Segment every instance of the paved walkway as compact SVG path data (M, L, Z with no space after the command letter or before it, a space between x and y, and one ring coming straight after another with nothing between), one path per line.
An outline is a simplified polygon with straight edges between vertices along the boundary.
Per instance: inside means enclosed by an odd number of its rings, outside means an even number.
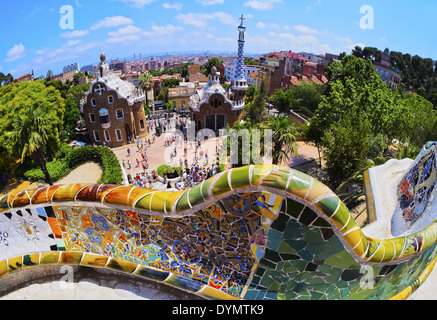
M91 162L83 165L74 170L68 175L64 178L59 181L55 182L56 185L80 184L92 183L96 183L101 178L103 171L100 165L96 163Z
M152 133L147 137L141 140L144 146L142 150L139 150L136 142L122 147L112 149L115 155L124 166L126 173L132 176L143 173L142 160L142 153L146 154L148 159L148 168L144 171L150 175L152 171L157 169L160 165L167 165L171 167L185 167L184 163L186 158L189 168L193 164L195 156L195 144L187 142L175 142L167 147L165 143L173 134L168 132L156 138L154 142ZM214 138L203 142L197 152L198 162L200 166L212 168L215 161L216 148L219 148L219 138ZM153 183L152 186L147 185L148 188L157 189L167 188L165 185L158 183ZM178 119L171 119L172 128L175 128L175 121ZM149 145L146 141L150 138L151 144ZM176 157L172 156L176 148ZM187 155L184 154L185 148L187 149ZM205 158L207 153L208 159Z

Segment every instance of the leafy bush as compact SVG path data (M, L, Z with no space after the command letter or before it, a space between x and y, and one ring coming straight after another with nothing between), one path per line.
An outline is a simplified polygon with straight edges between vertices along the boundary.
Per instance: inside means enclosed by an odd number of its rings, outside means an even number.
M73 169L87 162L96 162L101 164L103 168L103 173L101 178L97 183L121 185L122 181L122 173L118 159L112 151L105 147L100 146L96 147L87 146L78 148L73 149L71 153L67 156L69 167Z
M103 168L103 173L101 179L96 183L121 185L122 181L122 173L118 159L112 151L105 147L95 147L87 146L71 149L61 148L57 155L60 158L46 164L53 181L57 181L65 177L73 170L85 163L90 162L99 163ZM27 170L21 175L26 179L31 179L32 181L45 180L45 177L40 168L34 165L32 168L26 168Z
M61 179L70 173L71 169L68 167L68 163L63 159L56 160L47 163L47 168L53 180L53 181L57 181ZM39 167L35 167L35 168L25 171L23 175L25 179L30 179L33 181L45 180L45 176L42 171Z
M158 175L163 178L166 174L168 178L174 178L178 177L183 168L179 167L170 167L166 165L162 165L157 168Z

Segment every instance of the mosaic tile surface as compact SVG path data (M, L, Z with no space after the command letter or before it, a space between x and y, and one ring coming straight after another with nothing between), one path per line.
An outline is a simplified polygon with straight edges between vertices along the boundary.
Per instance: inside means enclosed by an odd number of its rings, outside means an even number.
M426 278L436 261L437 223L432 224L420 232L408 236L384 240L374 239L366 237L339 198L323 184L304 174L290 169L276 166L249 166L224 172L190 190L171 193L138 188L102 185L79 185L57 186L6 196L0 199L0 277L23 268L49 264L70 264L115 270L165 283L208 298L261 300L276 299L406 299Z

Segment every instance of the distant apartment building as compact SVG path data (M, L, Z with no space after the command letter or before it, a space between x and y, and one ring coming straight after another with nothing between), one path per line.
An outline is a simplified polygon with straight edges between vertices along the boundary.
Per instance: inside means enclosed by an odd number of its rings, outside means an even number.
M134 72L136 73L131 73L125 74L119 77L121 78L121 79L130 83L134 85L138 88L138 80L141 75L141 72Z
M257 87L259 88L262 82L264 81L266 82L268 91L273 94L277 89L282 89L282 81L283 77L290 73L291 69L291 59L288 54L283 55L281 54L279 55L275 54L267 57L260 67L259 75L257 81Z
M109 67L111 70L120 71L121 71L122 74L126 74L131 72L131 68L130 65L123 61L118 61L110 63Z
M326 66L330 64L335 61L339 61L340 60L339 55L331 54L332 53L327 53L323 55L320 56L323 58L323 62L322 63Z
M79 70L83 73L88 72L93 74L98 70L98 66L96 65L89 65L84 67L83 67Z
M203 74L200 71L200 65L198 64L193 64L188 67L188 72L189 82L208 82L208 77L207 77Z
M159 70L161 67L161 63L157 60L154 58L152 58L148 63L148 70Z
M81 71L80 67L78 63L74 63L63 67L63 73L65 73L71 71L75 71L77 73Z
M256 79L256 84L259 89L262 82L266 83L268 91L272 94L278 89L287 90L292 87L298 85L304 81L309 81L318 84L323 84L327 82L324 65L320 63L311 62L311 53L305 56L289 51L283 51L271 53L259 59L260 65L260 69L258 73L250 73L251 77L250 78ZM322 62L322 59L312 58L316 60Z
M314 53L301 52L297 53L302 57L308 59L309 61L310 62L318 64L323 64L323 62L324 58L322 56L314 54Z
M400 84L401 80L401 72L391 66L391 59L390 52L387 47L383 53L382 52L381 62L375 62L373 63L376 70L380 76L382 81L384 81L389 88L396 88Z
M75 73L77 73L73 70L71 71L65 72L51 77L51 80L55 81L56 80L60 80L64 83L68 80L73 81Z
M226 81L227 81L231 82L234 77L237 67L237 61L234 61L234 62L226 64L225 66L224 75L226 79ZM245 75L249 86L255 84L255 81L251 76L252 73L258 73L261 67L257 66L251 66L245 65L244 68Z
M304 64L303 71L303 76L309 76L313 77L314 76L318 78L319 79L323 76L325 75L325 68L322 64L318 64L313 62L308 62Z
M188 111L189 109L189 105L190 97L196 93L196 89L193 85L192 87L184 86L186 87L170 88L169 88L168 92L168 96L169 102L173 104L174 110L179 112L182 111Z
M19 77L15 80L19 83L27 81L30 82L34 81L34 73L32 70L32 73L29 73Z

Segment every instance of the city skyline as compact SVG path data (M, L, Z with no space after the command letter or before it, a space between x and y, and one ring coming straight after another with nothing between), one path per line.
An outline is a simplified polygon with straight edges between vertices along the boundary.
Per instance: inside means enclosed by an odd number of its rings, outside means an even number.
M342 52L350 53L356 45L374 47L383 50L387 47L393 51L399 51L435 60L433 45L426 36L436 30L432 18L437 9L437 4L430 1L421 1L413 6L405 1L388 0L381 3L375 1L309 0L298 2L283 0L244 0L240 1L220 0L193 0L189 1L167 0L101 0L90 3L80 0L64 1L56 0L49 3L25 0L19 3L5 3L1 15L5 25L13 26L11 32L5 32L0 49L0 72L10 73L16 78L33 70L36 76L45 75L49 69L61 74L63 66L78 62L82 66L96 62L101 52L105 52L108 60L142 54L143 58L155 53L196 52L237 52L237 46L239 17L243 13L247 27L246 44L246 53L259 54L275 51L290 50L295 52L328 53L338 54ZM363 20L371 25L363 26ZM75 11L66 11L65 6Z

